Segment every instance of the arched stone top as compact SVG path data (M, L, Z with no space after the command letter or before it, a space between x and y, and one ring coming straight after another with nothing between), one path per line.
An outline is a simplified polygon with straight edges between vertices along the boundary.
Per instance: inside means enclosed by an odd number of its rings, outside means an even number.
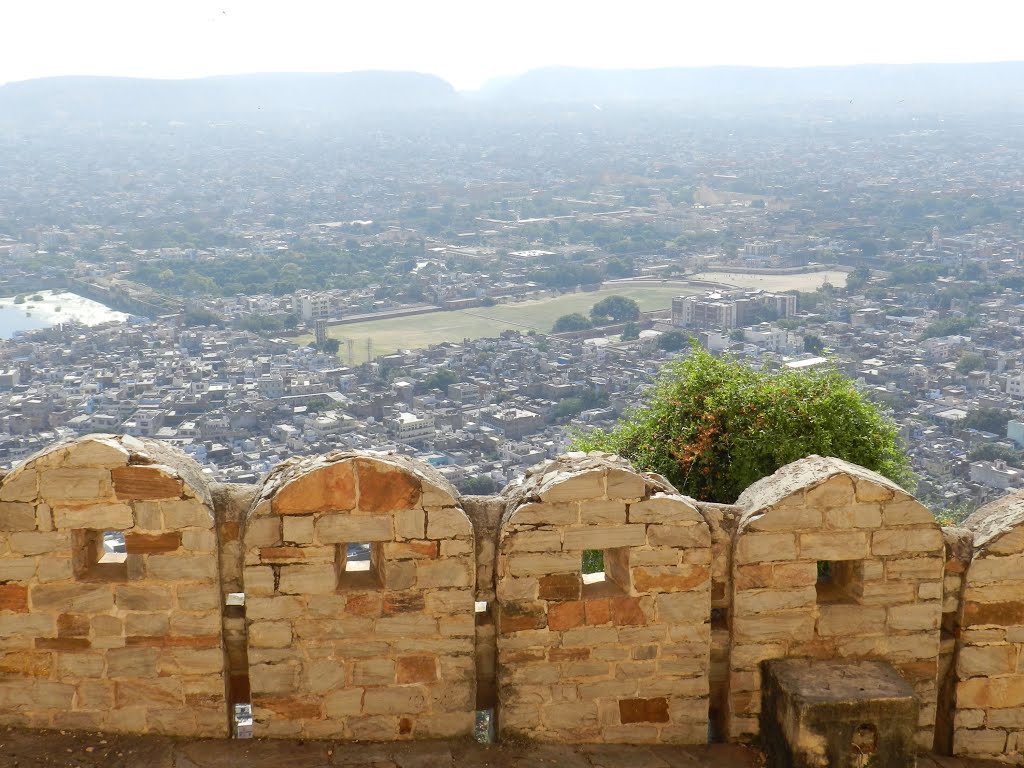
M468 528L471 524L461 507L461 501L457 490L429 465L396 454L364 451L336 451L320 456L298 458L281 463L268 474L255 497L248 515L249 520L259 517L321 513L347 513L359 516L378 515L413 509L457 509Z
M594 451L568 453L530 468L522 479L507 486L502 493L507 503L501 526L502 531L514 525L535 525L556 520L546 520L543 507L606 500L627 503L633 515L651 514L656 507L662 516L669 515L676 521L706 524L692 499L680 495L666 479L656 473L638 473L627 460L613 454ZM557 522L572 522L559 515Z
M964 521L962 527L973 532L973 547L975 556L988 554L995 555L1018 554L1024 552L1024 490L1017 490L979 508Z
M884 526L938 524L929 510L894 482L875 472L836 458L813 455L784 466L771 475L755 482L742 493L735 504L742 510L737 532L800 529L823 527L823 521L812 519L814 510L862 504L880 504L885 507ZM796 508L807 510L806 514L793 515L785 510Z
M178 500L196 500L206 512L210 528L214 524L211 496L207 481L197 463L179 450L159 441L122 435L95 434L53 445L32 456L3 478L0 488L0 502L26 502L45 501L53 507L79 508L97 505L118 506L133 502L172 502Z

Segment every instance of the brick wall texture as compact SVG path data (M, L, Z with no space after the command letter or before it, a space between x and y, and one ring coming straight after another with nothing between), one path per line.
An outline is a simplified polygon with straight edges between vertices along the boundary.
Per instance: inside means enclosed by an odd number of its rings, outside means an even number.
M537 466L497 496L461 498L431 467L398 455L342 452L284 462L256 486L211 485L191 459L157 441L98 434L56 445L28 459L0 480L0 725L227 737L231 703L252 701L258 736L376 740L467 736L478 708L495 707L500 733L556 742L701 743L711 732L734 742L759 738L763 661L786 658L886 660L911 684L920 703L917 746L1018 764L1024 754L1024 492L1016 492L976 512L958 529L941 529L927 509L891 482L860 467L822 456L799 460L751 486L734 505L704 504L679 495L666 481L605 453L569 454ZM583 576L583 553L602 552L604 577ZM225 597L243 591L246 605L225 608Z

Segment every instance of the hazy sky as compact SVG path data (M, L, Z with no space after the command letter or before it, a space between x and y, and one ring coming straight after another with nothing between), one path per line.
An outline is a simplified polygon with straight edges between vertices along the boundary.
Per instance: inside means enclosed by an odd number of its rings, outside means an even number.
M0 0L0 82L67 74L120 75L172 78L248 72L406 69L437 74L461 89L473 89L492 77L552 64L616 68L730 64L780 66L938 61L1024 60L1024 0L628 0L612 3L605 0L275 0Z

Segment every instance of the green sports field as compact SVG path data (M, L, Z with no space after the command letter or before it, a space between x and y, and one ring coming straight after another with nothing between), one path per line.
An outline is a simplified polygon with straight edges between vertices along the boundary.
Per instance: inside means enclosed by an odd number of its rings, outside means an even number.
M698 292L683 286L654 284L648 286L632 284L598 290L460 311L444 311L408 317L371 321L330 327L328 336L342 340L340 357L347 362L346 340L354 341L354 363L359 364L367 360L367 338L372 339L374 357L401 349L416 349L446 341L459 342L467 338L493 337L508 329L549 333L555 320L562 315L578 312L587 315L594 304L610 295L621 295L636 300L643 312L670 308L672 297ZM307 344L313 337L306 335L295 339L300 344Z

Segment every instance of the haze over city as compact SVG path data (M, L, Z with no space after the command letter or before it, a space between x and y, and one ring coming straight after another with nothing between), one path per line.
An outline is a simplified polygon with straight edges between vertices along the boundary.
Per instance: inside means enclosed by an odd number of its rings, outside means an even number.
M1024 57L1019 31L1024 25L1024 6L1011 0L981 0L971 3L920 0L843 2L737 0L729 3L697 3L642 0L626 5L575 0L486 3L463 0L433 3L402 0L374 3L329 3L310 0L283 3L272 0L97 1L51 0L33 3L7 2L0 11L6 41L0 53L0 82L69 75L187 78L258 72L339 72L372 69L417 71L441 76L460 90L474 90L489 80L548 66L595 67L609 69L724 65L782 67L891 63L1007 61Z

